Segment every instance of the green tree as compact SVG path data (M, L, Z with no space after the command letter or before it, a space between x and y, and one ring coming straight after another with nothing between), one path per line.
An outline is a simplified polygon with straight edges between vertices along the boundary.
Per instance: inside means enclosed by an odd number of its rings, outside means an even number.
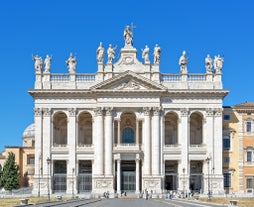
M9 152L8 155L8 157L4 164L3 169L2 175L3 179L3 186L5 190L10 190L19 188L19 167L15 162L15 154L11 152Z
M0 188L4 187L3 186L3 171L1 163L0 165Z

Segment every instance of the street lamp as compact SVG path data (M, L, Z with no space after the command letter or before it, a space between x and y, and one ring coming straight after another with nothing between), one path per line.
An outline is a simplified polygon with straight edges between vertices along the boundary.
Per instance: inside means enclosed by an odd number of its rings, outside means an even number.
M48 157L46 161L47 161L47 171L48 177L47 181L48 195L48 201L50 201L50 184L49 186L50 178L50 163L51 161L49 157Z
M208 200L212 199L211 198L210 185L210 172L209 174L210 168L210 161L211 159L208 155L206 159L207 164L207 168L208 182Z
M72 169L72 197L74 200L74 173L75 169L73 167Z

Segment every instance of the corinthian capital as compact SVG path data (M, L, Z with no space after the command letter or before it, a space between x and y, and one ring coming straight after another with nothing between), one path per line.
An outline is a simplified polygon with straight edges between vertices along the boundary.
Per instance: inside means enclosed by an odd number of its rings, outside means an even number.
M108 116L112 115L112 113L113 107L105 107L106 115Z
M94 109L94 112L96 116L102 116L103 112L103 108L102 107L98 107Z
M161 107L153 107L153 114L157 116L159 115L161 109L159 108Z
M150 114L151 108L149 107L145 107L143 108L144 114L144 115L149 116Z
M34 115L37 116L41 116L42 114L42 109L40 108L34 108Z

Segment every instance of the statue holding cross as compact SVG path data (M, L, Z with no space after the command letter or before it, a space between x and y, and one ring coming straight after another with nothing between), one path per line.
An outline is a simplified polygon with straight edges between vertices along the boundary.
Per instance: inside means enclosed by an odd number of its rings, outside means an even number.
M129 25L125 27L124 34L125 46L128 45L133 46L133 34L132 29L136 27L132 26L134 25L130 26Z

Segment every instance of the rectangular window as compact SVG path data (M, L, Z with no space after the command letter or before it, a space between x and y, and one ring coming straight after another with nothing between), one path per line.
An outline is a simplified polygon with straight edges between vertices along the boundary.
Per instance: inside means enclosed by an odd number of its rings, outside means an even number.
M230 121L230 115L225 115L224 114L223 119L228 121L229 119Z
M252 162L252 152L251 151L247 151L247 162Z
M224 136L223 139L223 150L229 150L230 148L230 137L228 136Z
M246 123L246 132L251 132L252 128L251 130L251 122L249 121L247 122Z
M32 156L28 156L27 159L27 164L35 164L35 158Z
M253 186L253 178L249 178L251 177L247 178L246 179L246 188L252 188Z
M224 163L229 163L230 161L230 157L224 157Z
M229 173L225 173L223 174L224 176L224 187L231 187L231 174Z

